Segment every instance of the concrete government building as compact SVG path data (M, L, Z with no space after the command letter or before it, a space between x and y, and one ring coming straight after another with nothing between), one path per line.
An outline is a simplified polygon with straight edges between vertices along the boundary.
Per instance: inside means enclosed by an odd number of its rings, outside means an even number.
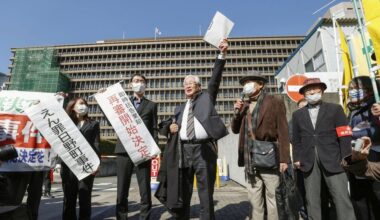
M109 86L123 79L127 94L131 94L127 87L130 76L135 73L144 74L148 80L148 87L146 91L146 97L158 103L158 122L171 116L176 106L184 102L183 81L184 77L189 74L198 75L202 82L202 89L206 88L218 50L203 41L201 37L169 37L165 38L159 38L111 40L99 41L95 43L21 48L11 48L13 55L11 59L10 71L11 77L8 83L8 89L23 90L36 90L55 92L51 90L43 90L41 86L33 86L28 77L34 77L34 84L44 81L44 77L36 78L42 68L45 73L68 76L70 81L68 90L73 98L77 96L88 98L90 116L101 123L101 135L103 139L117 139L114 131L102 114L99 107L94 99L88 97L100 88ZM303 40L304 36L273 36L269 37L249 37L229 38L230 46L227 57L227 63L224 71L216 108L227 126L233 114L233 103L240 95L242 90L238 80L242 76L254 70L264 72L269 82L267 88L268 92L274 93L278 91L274 74L278 69ZM41 62L37 59L45 59L44 67L39 66L32 71L29 69L32 65L21 62ZM26 52L35 53L47 51L52 61L46 62L48 55L32 57ZM64 78L57 76L48 83L59 84ZM21 83L30 83L25 87L20 87Z

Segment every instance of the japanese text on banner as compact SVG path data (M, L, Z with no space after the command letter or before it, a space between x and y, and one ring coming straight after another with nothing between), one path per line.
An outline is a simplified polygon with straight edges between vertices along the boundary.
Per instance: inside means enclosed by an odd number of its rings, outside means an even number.
M52 159L56 154L52 152L48 143L26 115L23 109L27 108L37 101L36 97L42 99L55 98L53 93L13 91L0 91L0 146L13 145L16 149L19 156L15 159L4 162L0 168L0 172L19 172L39 170L50 170Z
M90 145L83 136L79 130L63 109L55 100L49 100L45 101L42 101L38 104L27 109L26 111L29 117L44 136L63 161L77 177L79 181L97 170L100 163L100 161L97 155Z
M117 134L126 151L135 165L148 160L161 153L156 143L151 135L131 102L119 82L107 88L105 92L96 94L95 98L113 127Z

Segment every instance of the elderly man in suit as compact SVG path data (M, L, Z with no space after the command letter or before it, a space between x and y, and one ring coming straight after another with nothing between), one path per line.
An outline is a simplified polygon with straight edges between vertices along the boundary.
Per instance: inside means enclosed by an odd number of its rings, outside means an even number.
M324 91L327 87L325 83L321 82L319 78L310 78L304 81L304 86L300 88L299 93L305 96L309 104L293 113L293 150L295 166L304 173L304 178L309 219L316 220L322 219L321 214L321 183L323 180L326 184L336 208L337 220L351 220L355 218L352 204L349 197L348 188L348 180L346 174L340 164L341 160L351 153L351 140L352 132L342 108L340 105L324 102L321 99Z
M115 149L115 153L117 156L116 163L117 161L117 193L116 214L117 220L123 220L128 218L128 201L129 191L134 165L122 144L120 140L118 139ZM144 95L147 82L146 78L140 74L134 74L130 80L129 86L133 91L133 96L130 97L131 101L150 133L156 141L158 136L157 129L157 104L147 99ZM139 189L141 199L140 204L140 219L149 219L150 216L152 203L151 198L150 178L151 166L151 160L149 160L136 166L136 173Z
M275 191L279 184L279 171L283 172L287 169L289 160L289 143L288 126L286 116L286 109L283 100L270 94L265 93L264 87L267 80L262 73L255 73L248 75L240 79L240 84L243 85L243 92L247 98L246 102L242 100L237 100L234 105L236 112L231 123L231 128L234 134L240 133L239 140L239 149L238 166L244 166L251 187L248 187L249 198L251 205L250 219L259 220L264 218L264 198L266 200L268 219L274 220L278 219ZM269 144L275 143L267 155L271 154L278 159L273 167L258 167L252 159L254 157L251 152L256 151L258 140L261 143L265 142Z
M213 196L216 173L216 161L217 157L216 146L216 141L229 134L223 122L216 112L215 108L216 100L222 76L222 72L225 64L225 57L228 46L226 39L221 42L219 47L220 53L216 59L212 75L209 81L207 91L202 91L199 77L194 75L189 75L184 78L184 89L187 100L183 105L176 107L175 114L176 122L169 127L172 134L179 132L180 140L180 144L183 149L183 154L182 161L179 166L182 170L183 194L184 198L183 204L184 210L180 219L190 219L190 203L193 187L193 179L195 173L197 180L198 191L200 202L200 219L215 219L214 210Z

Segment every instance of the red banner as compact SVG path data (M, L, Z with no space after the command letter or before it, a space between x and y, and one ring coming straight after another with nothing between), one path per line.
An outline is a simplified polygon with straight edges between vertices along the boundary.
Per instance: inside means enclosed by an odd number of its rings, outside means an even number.
M26 171L41 170L49 170L51 165L51 158L56 154L51 151L50 146L23 111L41 98L42 99L49 97L54 97L54 94L50 93L33 92L11 91L0 91L0 147L7 145L13 145L17 149L18 157L12 160L4 161L0 167L0 172Z
M12 144L17 147L32 148L50 148L48 142L44 139L30 120L27 116L23 115L0 114L0 146Z

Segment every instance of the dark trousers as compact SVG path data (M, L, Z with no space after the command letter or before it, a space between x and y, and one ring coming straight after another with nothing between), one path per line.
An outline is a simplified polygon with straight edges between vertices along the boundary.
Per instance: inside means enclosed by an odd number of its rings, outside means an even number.
M61 170L62 186L64 195L63 202L63 207L62 220L73 220L77 219L76 212L76 202L79 194L79 220L90 220L91 216L91 196L94 179L95 175L90 175L79 182L77 178L72 172L63 162L61 165Z
M50 195L51 189L51 178L50 173L51 175L51 170L47 171L44 171L43 183L44 189L44 194L45 194L49 193Z
M133 162L127 154L117 154L117 193L116 212L116 216L118 220L124 220L128 219L128 199L131 180L132 175L134 166ZM140 219L149 219L151 211L152 204L151 195L150 178L151 166L151 160L150 160L136 166L136 174L139 187L140 197L141 197L140 204Z
M40 203L42 193L43 171L36 171L34 172L8 172L3 174L6 180L6 188L1 190L3 195L1 199L0 204L11 205L17 206L21 204L26 191L28 192L27 204L27 208L28 214L30 219L35 220L39 219L38 218L39 205Z
M375 220L380 219L380 182L372 181L374 180L362 179L357 178L353 175L351 173L349 177L350 183L351 197L357 219L364 220ZM380 162L380 153L371 150L368 156L368 160L374 162Z
M27 190L28 194L27 203L27 208L29 213L31 217L31 219L36 220L38 219L38 214L42 193L43 173L43 171L38 171L36 172L30 172L30 176L29 183Z
M306 194L304 182L303 172L301 170L297 169L296 171L295 169L295 176L297 187L300 193L301 193L302 199L302 204L303 204L301 208L300 212L304 212L300 215L304 215L302 216L307 217L306 198Z
M9 211L5 211L4 213L4 210L2 206L0 206L0 219L3 220L28 220L32 219L29 215L27 208L23 205L21 205Z
M183 197L184 202L183 209L183 213L181 213L178 219L190 219L190 206L193 189L193 185L194 175L195 174L197 182L198 194L200 202L200 209L199 218L202 220L211 220L215 219L214 210L214 203L213 199L214 187L216 176L216 161L217 157L216 150L215 146L211 143L205 143L203 144L184 144L183 147L184 162L183 175Z

